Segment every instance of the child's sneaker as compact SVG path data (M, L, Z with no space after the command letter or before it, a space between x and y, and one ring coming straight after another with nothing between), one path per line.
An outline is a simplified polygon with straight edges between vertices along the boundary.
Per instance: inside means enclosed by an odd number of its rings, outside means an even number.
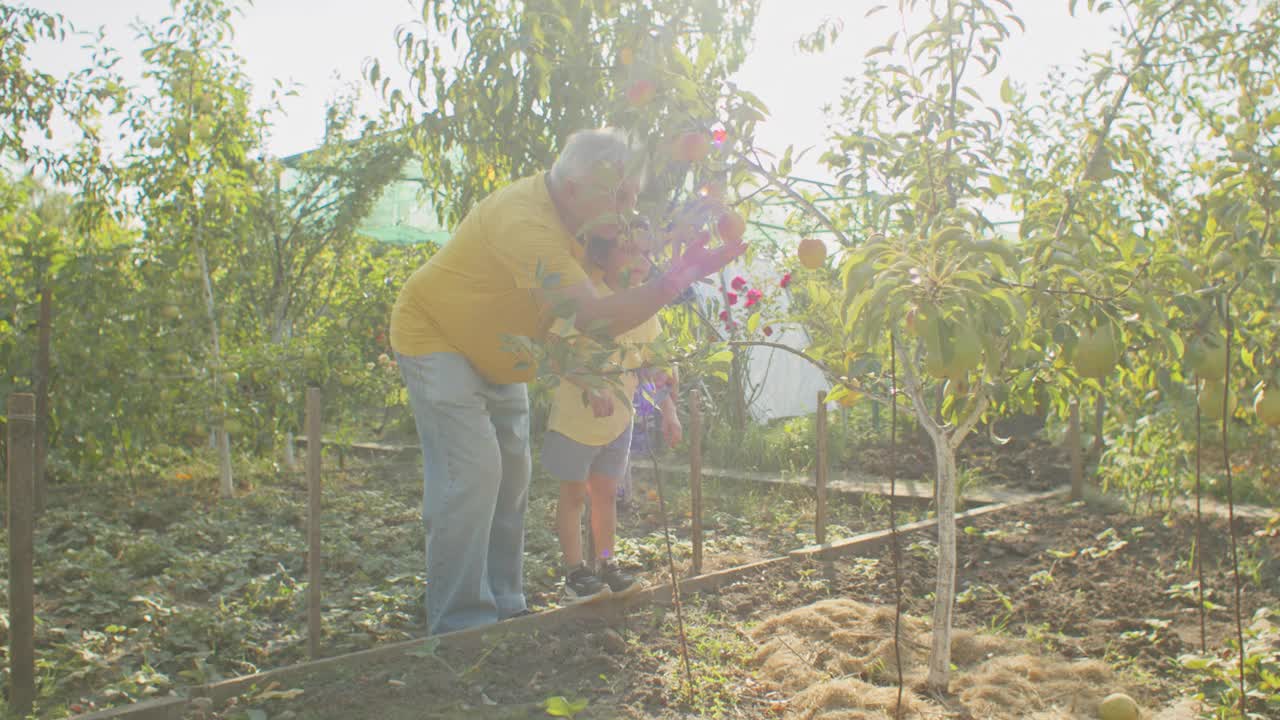
M639 585L635 577L629 573L621 569L617 563L611 560L603 561L599 573L599 577L607 586L613 594L624 594L639 589Z
M604 582L583 563L576 566L568 571L565 576L564 587L564 598L571 603L581 602L610 592L610 586Z

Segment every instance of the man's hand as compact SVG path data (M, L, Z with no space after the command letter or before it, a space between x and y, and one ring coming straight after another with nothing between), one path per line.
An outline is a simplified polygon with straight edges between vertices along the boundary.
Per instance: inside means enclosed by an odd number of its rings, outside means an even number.
M602 418L611 416L614 410L614 403L612 395L608 390L593 390L588 392L589 400L595 418Z
M675 247L676 254L668 274L682 289L705 277L717 272L739 257L745 252L747 245L743 240L729 242L710 250L706 246L710 239L710 232L700 231L682 246L679 242Z

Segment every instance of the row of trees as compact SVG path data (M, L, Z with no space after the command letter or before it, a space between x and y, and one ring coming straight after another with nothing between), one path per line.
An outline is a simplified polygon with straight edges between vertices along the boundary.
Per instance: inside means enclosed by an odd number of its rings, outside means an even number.
M1060 415L1091 399L1106 425L1108 463L1160 449L1160 462L1185 469L1182 440L1193 436L1197 392L1204 414L1236 416L1230 396L1259 397L1260 416L1275 421L1280 120L1277 2L1242 10L1226 0L1129 0L1109 4L1118 24L1115 44L1033 90L1004 83L998 99L982 97L974 75L1000 72L1002 45L1021 25L1005 0L902 1L898 8L916 29L894 34L849 78L823 158L848 200L820 196L789 177L795 149L770 154L752 140L768 108L732 80L749 44L758 2L721 0L561 0L554 4L423 0L423 22L397 31L397 47L410 81L400 88L376 62L364 69L386 110L376 121L356 117L351 99L333 103L325 146L288 168L262 154L262 135L277 109L250 107L249 84L227 44L235 9L221 0L176 1L174 17L148 29L146 96L113 75L110 55L66 83L28 68L25 44L62 36L64 18L0 5L6 59L21 69L0 86L0 115L16 120L0 151L77 189L70 204L27 181L5 183L0 224L4 285L0 336L4 391L26 380L39 290L51 286L60 310L53 415L63 457L131 462L147 444L196 426L218 431L223 492L231 492L229 431L270 442L295 425L306 380L344 384L352 402L397 391L378 335L399 282L427 251L371 247L354 229L407 158L418 158L442 221L456 220L485 191L548 164L566 135L586 125L623 125L645 143L652 173L639 210L657 228L698 196L722 197L746 217L771 199L792 203L791 230L831 238L830 259L806 250L806 269L794 265L790 247L755 249L795 269L790 314L772 317L767 302L748 309L741 327L715 319L741 310L724 287L721 306L672 309L660 355L683 364L687 377L722 375L741 343L764 342L775 323L802 324L815 341L803 354L829 374L835 400L856 392L903 404L925 429L937 450L941 551L931 684L946 688L954 569L955 450L972 430L1006 413L1045 407ZM551 375L587 369L608 377L607 353L551 337L542 350ZM83 137L62 155L36 150L20 129L46 129L57 112L73 117ZM122 119L131 145L119 161L105 159L96 135L105 118ZM827 25L805 45L820 52L838 28ZM714 234L738 233L730 217L706 226ZM1012 236L991 219L997 212L1017 218Z
M899 10L926 15L918 30L893 36L872 52L863 71L851 78L840 104L843 124L824 159L843 185L874 189L864 203L825 212L772 172L774 191L793 196L800 206L792 219L797 232L829 231L839 243L836 266L809 276L807 309L796 319L820 339L809 352L841 385L832 396L861 391L887 397L890 350L900 364L897 389L934 442L941 541L929 685L945 690L949 663L948 633L955 579L955 450L978 423L1040 405L1064 417L1091 394L1113 444L1106 459L1115 464L1132 455L1157 456L1172 469L1151 492L1181 495L1191 474L1189 446L1201 417L1221 421L1223 445L1229 421L1246 416L1236 394L1253 399L1260 426L1280 424L1280 364L1273 355L1279 345L1280 206L1279 4L1243 9L1233 2L1116 2L1117 43L1088 57L1080 72L1058 74L1034 94L1005 81L998 100L982 97L973 77L999 71L1001 45L1021 24L1004 0L958 0L925 4L907 0ZM1004 212L1017 217L1017 233L1005 233L990 216ZM1149 482L1150 475L1110 474L1120 486Z
M51 435L56 459L89 468L113 465L134 469L152 447L214 436L220 454L222 494L232 493L231 436L252 451L265 452L298 426L304 384L325 381L343 389L336 412L394 401L395 378L385 364L368 372L367 364L386 351L385 315L404 270L421 262L430 249L375 246L355 230L388 184L397 179L410 153L396 134L355 113L356 97L337 97L328 108L324 144L286 164L264 153L264 135L278 111L281 88L265 108L251 105L251 84L229 43L237 10L231 2L176 2L171 18L139 28L146 43L143 78L118 77L113 53L100 51L91 66L67 79L58 79L31 66L27 48L36 42L71 42L84 36L64 16L0 4L0 32L7 57L0 104L6 130L0 152L11 171L0 182L0 367L0 392L26 387L34 374L38 298L47 291L53 299L55 333L50 398ZM108 135L118 130L124 150L111 155Z

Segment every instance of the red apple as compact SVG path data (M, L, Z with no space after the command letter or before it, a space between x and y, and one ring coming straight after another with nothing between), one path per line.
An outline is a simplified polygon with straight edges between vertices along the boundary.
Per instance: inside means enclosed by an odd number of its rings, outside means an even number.
M652 80L644 79L636 81L629 86L626 91L626 97L628 104L633 107L637 107L645 105L652 101L656 95L657 89L656 85Z
M734 211L730 210L720 216L717 223L717 229L721 238L727 242L738 242L743 236L746 229L746 222L739 214Z
M797 254L801 265L808 269L816 269L822 266L827 254L826 246L820 239L814 238L805 238L798 244Z
M674 146L674 154L677 160L688 163L696 163L705 159L709 154L711 145L708 137L705 133L695 131L681 134L676 140Z

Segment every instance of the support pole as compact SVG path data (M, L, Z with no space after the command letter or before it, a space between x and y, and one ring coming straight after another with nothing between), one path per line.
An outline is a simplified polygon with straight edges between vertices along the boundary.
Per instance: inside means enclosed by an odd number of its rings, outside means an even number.
M7 467L9 548L10 556L9 589L9 710L16 718L31 715L35 698L34 663L34 625L33 527L34 523L33 470L36 452L35 423L35 396L29 393L14 393L7 398Z
M817 395L816 448L816 471L815 475L816 493L815 535L816 543L820 545L826 543L827 501L828 458L828 434L827 430L828 420L826 398L827 392L819 391Z
M689 404L690 430L690 469L693 575L701 575L703 566L702 483L701 485L702 461L702 423L699 392L695 389L690 391Z

